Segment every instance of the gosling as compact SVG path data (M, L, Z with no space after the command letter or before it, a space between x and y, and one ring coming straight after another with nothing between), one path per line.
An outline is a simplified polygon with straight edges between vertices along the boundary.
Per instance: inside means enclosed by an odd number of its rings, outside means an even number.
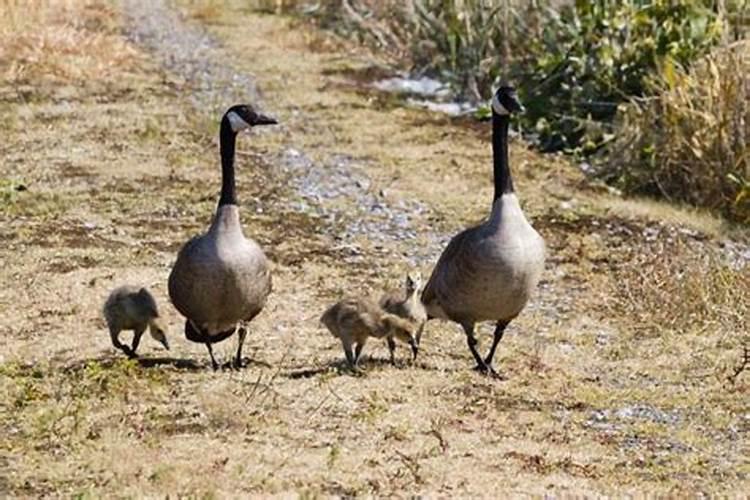
M137 349L142 335L148 327L152 337L163 345L165 349L170 350L166 335L166 329L159 315L155 299L147 289L126 285L114 289L107 298L103 308L103 312L110 334L113 346L122 351L130 358L135 358ZM134 334L131 347L120 342L119 335L122 330L132 330Z
M416 344L420 345L423 331L427 318L426 310L420 299L420 293L422 285L422 277L420 271L416 270L407 273L404 283L404 287L403 292L392 292L384 294L380 300L380 306L386 311L413 322L417 325ZM387 340L392 362L394 358L395 342L392 337L388 336Z
M418 347L415 334L417 328L414 323L383 310L378 303L371 299L348 297L338 302L326 310L320 318L320 322L327 327L333 336L341 340L344 352L349 365L353 369L357 369L362 350L369 337L381 338L395 337L411 346L413 359L417 359ZM392 353L390 361L394 362Z

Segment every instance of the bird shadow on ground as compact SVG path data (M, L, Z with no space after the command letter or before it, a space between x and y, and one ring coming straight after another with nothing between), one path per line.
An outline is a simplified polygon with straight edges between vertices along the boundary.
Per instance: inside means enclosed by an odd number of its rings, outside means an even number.
M437 370L437 368L423 363L397 360L395 365L391 363L390 359L382 358L375 358L366 356L361 358L358 369L352 369L346 360L340 360L330 361L317 368L306 368L300 367L287 372L283 376L290 379L296 379L309 378L322 375L329 374L336 376L350 376L359 377L366 376L369 371L380 371L386 369L406 370L411 369L417 369L429 371Z
M168 365L180 370L195 371L205 370L206 366L191 359L168 357L144 358L139 357L135 360L142 368L150 368Z
M205 366L191 359L178 358L172 357L156 357L152 358L146 357L138 357L133 359L141 368L152 368L162 366L170 366L178 370L193 371L197 371L206 370ZM62 369L63 372L77 372L85 369L95 363L105 369L112 369L118 362L130 359L124 356L110 355L106 355L86 359L78 360L66 365Z
M237 368L232 361L227 361L219 365L219 370L231 370L235 371L249 368L253 366L256 366L269 369L274 367L269 363L262 360L246 357L242 357L241 362L241 367Z

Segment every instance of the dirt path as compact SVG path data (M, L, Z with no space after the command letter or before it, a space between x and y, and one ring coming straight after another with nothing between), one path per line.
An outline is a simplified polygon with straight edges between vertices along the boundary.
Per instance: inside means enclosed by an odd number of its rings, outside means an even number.
M716 236L692 226L662 224L613 209L618 202L584 180L564 159L540 157L515 141L510 152L524 206L547 240L551 255L539 295L510 329L497 358L510 379L499 384L473 373L465 341L455 325L430 323L418 364L388 365L385 345L368 343L365 377L353 377L340 370L341 349L316 323L322 309L344 291L375 291L399 284L405 268L417 265L426 275L449 235L484 216L491 194L487 126L403 108L399 101L362 86L373 70L373 56L287 19L227 7L204 19L207 28L180 15L165 2L123 1L123 25L107 25L113 9L106 1L68 14L87 23L71 24L96 76L61 84L69 55L60 56L57 77L31 86L3 83L0 119L9 125L3 163L2 262L0 294L0 399L1 407L0 492L16 495L232 496L262 494L411 496L420 494L454 496L631 492L738 492L749 484L747 382L725 383L724 374L735 362L742 335L742 298L720 287L733 284L739 294L747 272L741 242L718 245ZM206 227L215 207L219 176L215 120L228 101L254 101L281 120L281 126L239 137L238 186L245 232L259 241L275 263L274 293L247 340L250 366L241 372L209 370L204 347L183 340L180 318L166 299L166 278L180 243ZM111 347L98 311L109 288L124 282L144 283L154 290L171 325L169 354L144 339L141 363L124 361ZM695 330L662 311L683 302L699 312L706 292L719 298ZM690 268L707 271L658 295L648 279L668 284ZM219 347L218 356L229 357L235 346L232 340ZM176 2L189 14L201 4ZM118 65L108 70L107 62L122 52ZM728 255L734 262L734 272L722 262Z

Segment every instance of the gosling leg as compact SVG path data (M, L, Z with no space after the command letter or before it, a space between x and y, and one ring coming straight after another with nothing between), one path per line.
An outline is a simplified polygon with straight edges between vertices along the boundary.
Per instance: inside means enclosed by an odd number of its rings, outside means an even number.
M145 331L145 327L135 330L134 333L131 350L132 352L132 356L135 357L136 355L136 351L139 345L142 336Z
M355 359L355 365L358 365L361 354L364 346L366 342L365 340L361 340L363 341L357 343L355 347L355 355L354 353Z
M351 369L356 369L356 359L352 349L352 343L350 339L341 339L344 352L348 363Z
M423 322L420 326L416 334L416 345L419 347L421 344L421 340L425 325L426 322Z
M134 357L134 354L130 347L120 342L119 335L120 331L113 328L114 327L109 327L111 340L114 347L120 350L126 354L130 358Z
M396 343L392 336L388 336L386 339L390 355L390 359L391 365L395 366L395 357Z

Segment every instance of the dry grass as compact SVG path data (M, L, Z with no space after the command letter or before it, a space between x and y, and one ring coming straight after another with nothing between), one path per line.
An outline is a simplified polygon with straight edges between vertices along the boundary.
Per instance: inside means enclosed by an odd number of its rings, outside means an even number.
M124 69L133 63L136 53L117 33L117 13L113 6L94 1L37 0L29 1L5 0L0 6L0 17L4 20L0 24L0 73L7 82L15 85L60 82L79 84L91 80L113 79L121 75Z
M392 63L422 72L435 72L451 80L457 92L469 99L479 101L489 96L502 68L507 68L514 61L522 60L529 52L528 40L541 35L545 11L558 7L559 1L537 2L486 0L417 0L401 1L355 0L312 2L301 0L270 2L266 0L250 2L258 9L279 12L295 11L313 15L321 25L376 48L381 58L388 57Z
M656 493L680 496L699 493L743 494L750 479L746 456L748 376L741 372L730 385L724 376L741 361L737 337L718 331L724 326L739 329L738 316L747 304L747 268L733 269L718 258L702 258L721 249L713 238L690 232L657 259L647 257L682 229L668 226L657 232L638 215L626 219L606 214L612 200L583 185L580 174L564 160L538 156L516 141L511 149L521 199L550 246L549 266L538 297L511 327L496 360L509 378L500 384L473 373L464 338L453 324L428 323L418 364L389 366L383 342L368 346L364 377L350 377L340 370L341 349L316 322L328 302L345 290L378 290L401 283L404 257L438 233L449 234L485 215L491 194L488 128L391 105L347 82L351 71L365 70L373 55L350 48L334 52L318 33L291 26L281 18L250 13L239 4L222 10L211 27L237 67L256 74L268 108L284 123L277 131L240 137L238 178L246 234L256 237L275 261L274 292L265 311L254 321L246 346L251 363L244 371L210 371L204 346L184 341L179 317L167 301L165 280L180 243L206 226L214 208L219 174L215 140L201 116L164 82L170 79L133 45L134 59L118 73L100 73L60 103L48 82L35 87L32 100L21 99L8 81L0 81L0 120L11 124L2 141L0 233L0 283L0 321L0 494L11 496L152 496L230 497L273 494L307 496L453 496ZM290 146L321 163L335 155L350 155L373 191L392 204L418 200L426 209L412 216L416 238L375 244L366 237L342 243L361 246L358 260L343 259L328 236L338 225L300 209L288 175L267 160ZM169 354L145 338L140 363L123 360L111 347L99 310L110 288L126 281L151 287L171 328ZM661 311L660 295L681 296L669 303L708 325L675 332L682 323ZM644 261L661 280L638 295L638 270L627 263ZM110 4L103 2L65 12L81 23ZM627 321L633 313L656 329L662 322L675 328L645 332ZM357 200L341 197L331 201L345 213L358 213ZM230 356L235 346L230 340L217 348L220 357ZM678 273L699 264L706 266L692 279ZM481 329L485 347L491 329ZM708 279L704 294L697 276Z
M624 108L618 128L617 141L604 172L617 177L628 192L660 194L668 199L684 201L699 206L721 210L740 222L750 223L750 104L750 44L745 41L715 51L698 63L688 72L681 71L667 62L654 84L654 97L639 103L634 103Z
M699 333L717 338L726 337L740 337L744 334L750 314L750 268L741 263L730 261L710 248L695 243L679 241L659 242L648 246L649 252L632 251L626 260L614 270L613 281L615 285L613 314L617 317L627 318L633 325L634 333L657 335L668 333Z

